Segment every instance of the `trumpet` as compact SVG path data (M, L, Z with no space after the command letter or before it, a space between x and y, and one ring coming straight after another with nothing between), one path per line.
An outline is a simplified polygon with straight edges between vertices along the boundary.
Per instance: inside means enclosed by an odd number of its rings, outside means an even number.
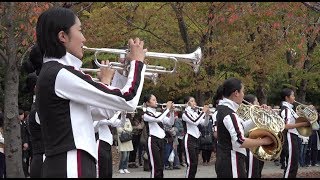
M146 67L146 72L155 73L171 73L169 74L176 72L177 61L180 61L188 64L192 66L195 73L197 73L198 72L202 57L202 52L200 47L192 53L188 54L180 54L162 53L150 52L146 52L145 56L148 57L160 58L173 60L175 64L173 69L171 70L166 70L166 68L162 66L148 65ZM94 60L95 64L99 67L109 67L115 69L120 69L128 71L129 68L128 65L117 62L111 62L107 65L100 64L97 57L99 53L107 53L124 54L128 54L128 50L121 49L101 48L89 48L85 46L81 47L85 50L87 50L95 52L94 55Z
M216 108L214 108L212 104L207 105L209 106L209 112L213 114L216 110ZM201 112L204 107L201 107L197 106L197 107Z
M158 73L145 72L144 76L146 77L144 78L151 80L156 86L158 78ZM101 70L99 69L83 68L80 69L84 72L98 72ZM97 78L93 78L94 81L99 82L99 79Z

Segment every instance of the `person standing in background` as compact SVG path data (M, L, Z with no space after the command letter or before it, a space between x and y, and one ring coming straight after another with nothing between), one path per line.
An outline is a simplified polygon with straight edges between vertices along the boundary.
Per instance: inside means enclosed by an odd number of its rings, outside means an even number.
M151 178L163 178L163 174L164 164L163 160L165 140L164 139L166 134L164 128L164 124L168 124L171 127L174 123L174 108L172 100L166 103L166 109L162 112L157 112L157 99L155 95L151 94L144 95L143 101L146 106L146 110L143 116L145 122L147 134L149 135L147 142L148 146L148 153L151 166ZM169 117L166 116L169 114Z
M199 142L200 132L198 127L199 123L206 126L208 124L209 120L209 109L208 105L205 105L202 110L202 112L201 113L197 107L197 104L194 97L190 96L187 96L184 101L187 106L182 116L182 118L185 124L186 130L185 128L186 135L185 133L184 139L185 155L187 164L187 168L185 177L188 178L195 178L197 171L198 164L199 146Z
M128 113L126 115L122 114L121 116L123 116L120 118L124 118L126 119L123 127L117 127L118 141L118 150L120 153L119 172L119 173L123 174L126 173L130 173L130 171L128 169L129 154L133 149L133 147L132 140L127 141L125 142L121 142L119 137L123 131L127 131L128 133L132 133L132 127L131 122L132 114Z
M280 94L281 100L281 107L280 116L284 119L285 123L284 145L283 145L286 150L287 150L286 155L287 153L286 162L286 166L284 170L284 178L296 178L298 170L299 162L299 148L298 143L299 139L298 136L299 134L296 128L300 127L309 126L310 122L306 122L296 123L296 118L298 118L298 116L294 110L293 108L293 104L295 101L295 97L294 92L293 90L288 88L283 88Z
M178 156L179 157L180 165L184 167L186 166L185 155L185 151L184 147L183 140L185 133L184 127L182 119L182 111L178 111L177 113L176 111L176 118L174 123L174 127L177 129L176 134L178 142L177 148L177 152Z
M124 122L123 122L119 119L118 118L121 112L119 111L115 113L114 112L113 116L109 119L99 121L95 121L93 122L95 130L95 131L98 135L97 144L98 149L98 153L97 172L98 170L97 177L100 178L112 178L113 171L112 164L112 155L111 148L113 144L113 136L110 130L109 126L115 127L119 127L123 126Z
M212 118L209 118L209 122L208 125L204 126L205 125L200 125L198 126L201 133L200 140L200 148L199 148L201 151L203 163L204 166L208 166L211 158L212 152L214 147L213 140L214 140L213 133L213 123ZM210 141L205 140L207 139L210 139Z
M308 146L309 137L306 137L299 135L299 137L301 141L301 145L300 152L299 161L300 167L305 167L307 166L306 161L306 157Z
M253 156L252 152L247 148L246 150L247 152L247 161L246 159L247 170L248 178L261 178L262 170L264 166L264 161L262 161ZM244 97L244 101L245 100L250 103L254 105L260 105L256 96L252 94L248 94Z

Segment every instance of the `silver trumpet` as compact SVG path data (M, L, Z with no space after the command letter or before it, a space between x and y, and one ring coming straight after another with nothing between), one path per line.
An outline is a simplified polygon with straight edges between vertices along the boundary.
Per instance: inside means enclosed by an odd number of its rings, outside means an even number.
M173 69L171 70L166 70L166 68L162 66L148 65L147 64L146 71L146 72L153 73L172 73L176 72L176 69L177 61L180 61L188 64L192 66L195 73L197 73L202 59L202 52L200 46L197 50L192 53L188 54L180 54L162 53L150 52L146 52L145 56L148 57L167 59L170 59L174 61L175 65ZM95 64L99 67L109 67L115 69L120 69L128 71L128 65L118 62L111 62L107 65L102 65L104 64L99 63L97 57L99 53L107 53L124 54L128 54L128 50L121 49L101 48L89 48L83 45L83 49L86 50L95 52L94 55L94 60Z
M155 85L157 84L158 78L158 73L146 72L145 72L144 76L146 77L144 78L151 80L154 84ZM95 69L85 68L81 68L82 71L87 72L98 72L101 70L99 69ZM98 82L101 81L97 78L93 78L94 81Z

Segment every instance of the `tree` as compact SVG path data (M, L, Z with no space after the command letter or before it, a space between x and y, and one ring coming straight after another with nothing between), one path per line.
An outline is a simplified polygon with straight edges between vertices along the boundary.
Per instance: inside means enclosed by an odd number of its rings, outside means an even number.
M117 48L122 47L126 44L126 40L131 37L139 37L146 41L145 45L151 52L184 53L193 52L199 45L203 49L203 58L199 73L195 75L190 66L178 61L178 68L176 74L161 74L157 86L146 81L142 93L155 92L160 102L170 99L180 102L185 95L195 95L199 105L210 102L215 89L228 77L237 77L243 80L247 92L256 94L261 102L266 104L269 99L273 105L277 99L279 89L285 86L295 87L303 92L320 91L314 74L319 68L316 54L312 55L310 50L312 60L307 72L301 68L306 54L297 49L303 38L304 48L307 41L305 28L308 23L312 24L317 16L309 11L302 3L266 2L194 2L190 3L184 2L151 2L147 3L137 2L104 3L100 2L94 4L80 15L83 24L88 46L99 47L108 47ZM288 49L295 49L297 53L291 64L287 63L286 55ZM149 60L148 63L167 67L172 67L169 62L162 60ZM298 98L304 97L298 90ZM307 78L308 84L304 83L303 78ZM317 31L312 31L315 36ZM317 38L309 38L312 45L311 39Z
M45 9L49 7L49 3L27 3L5 2L0 3L0 11L3 15L0 22L3 28L1 31L0 60L3 65L5 73L4 84L4 136L5 142L6 170L8 178L17 177L24 177L22 169L22 155L20 127L18 116L18 90L20 69L21 63L30 48L35 41L35 25L37 18L44 8ZM30 11L31 8L34 11Z

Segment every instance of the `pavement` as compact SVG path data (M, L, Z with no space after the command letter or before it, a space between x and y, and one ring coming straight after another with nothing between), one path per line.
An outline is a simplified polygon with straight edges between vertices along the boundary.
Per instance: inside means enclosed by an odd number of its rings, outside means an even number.
M135 168L129 168L130 174L120 174L116 166L114 166L113 172L113 178L150 178L150 172L144 171L143 172L143 167ZM280 168L280 166L276 166L273 161L266 161L264 167L262 171L262 178L267 178L271 177L278 178L282 178L283 176L283 169ZM214 160L207 166L203 166L202 163L199 163L197 171L196 178L216 178L215 168L214 164ZM164 178L185 178L186 167L181 167L181 169L169 170L164 170ZM302 174L308 174L316 172L316 173L315 177L319 177L320 171L320 167L310 166L312 167L299 167L298 173L297 177L306 177Z

